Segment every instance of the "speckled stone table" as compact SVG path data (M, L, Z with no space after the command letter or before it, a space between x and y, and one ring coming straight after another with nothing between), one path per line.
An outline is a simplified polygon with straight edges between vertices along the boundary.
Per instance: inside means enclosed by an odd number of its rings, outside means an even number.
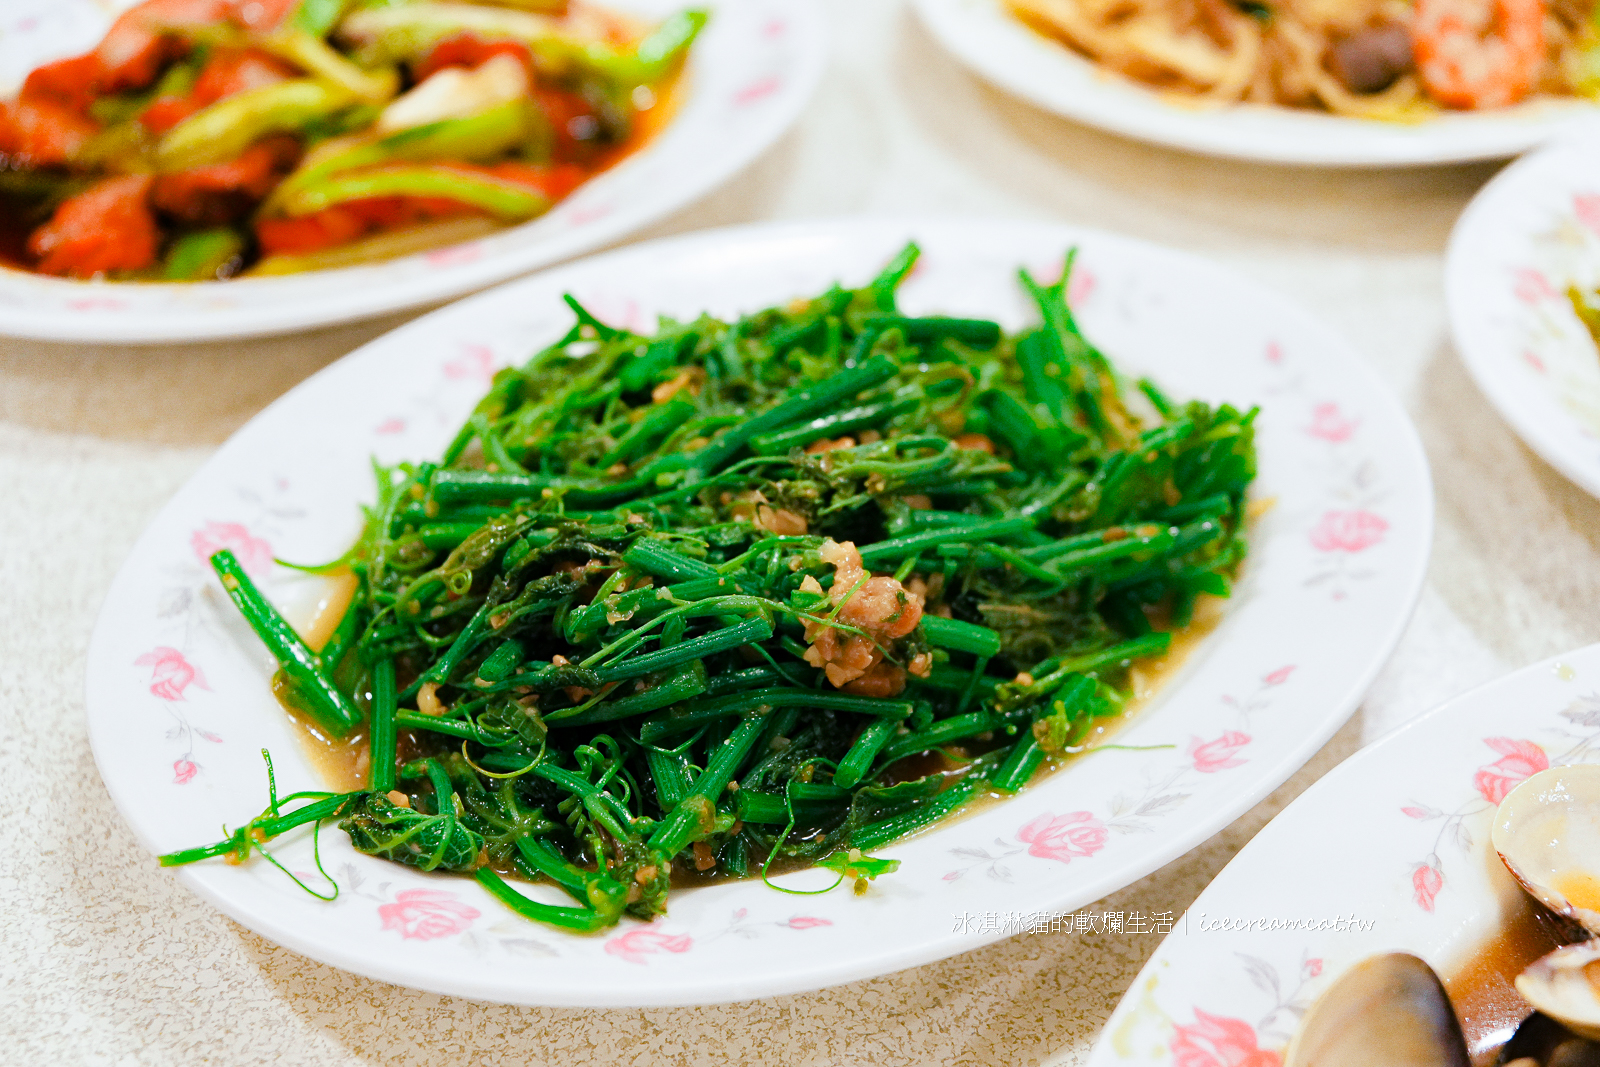
M328 968L265 942L203 905L136 846L100 783L84 737L82 691L84 648L104 591L142 525L224 438L273 398L318 368L402 320L393 319L287 338L199 347L136 350L0 343L0 706L5 738L0 777L0 1063L97 1065L267 1062L442 1067L552 1063L1023 1064L1078 1061L1158 940L1153 935L1026 934L938 964L805 996L709 1008L589 1012L492 1006L403 989ZM1126 142L1062 122L998 94L956 67L894 0L823 0L834 26L835 62L814 107L794 133L723 191L643 237L763 219L922 211L1073 221L1107 227L1207 254L1305 302L1353 340L1406 402L1434 464L1439 524L1429 583L1408 634L1357 716L1292 780L1226 832L1092 910L1182 911L1229 858L1287 801L1365 742L1447 697L1513 668L1600 637L1600 506L1534 457L1495 416L1449 350L1440 289L1441 254L1452 221L1492 166L1392 172L1302 171L1204 160Z

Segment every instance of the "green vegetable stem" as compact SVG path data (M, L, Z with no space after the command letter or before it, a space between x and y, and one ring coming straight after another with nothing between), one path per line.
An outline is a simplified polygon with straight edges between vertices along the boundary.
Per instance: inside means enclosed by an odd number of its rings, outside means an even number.
M572 328L497 377L437 459L382 468L360 540L334 565L358 576L358 594L321 657L310 652L224 550L212 560L225 588L281 667L285 697L333 736L365 727L371 771L362 791L310 798L289 815L270 810L248 826L262 840L299 820L336 819L359 851L424 870L465 872L518 915L581 934L664 913L674 884L818 864L861 891L896 865L874 854L935 825L980 795L1017 793L1132 714L1133 671L1169 649L1201 598L1226 596L1245 553L1246 496L1255 474L1254 411L1171 399L1151 382L1130 385L1082 333L1065 300L1066 280L1023 283L1038 304L1039 324L1011 334L992 321L905 314L896 295L919 253L909 245L873 281L727 319L705 315L630 329L607 324L572 297ZM468 136L470 127L441 125L403 140L339 149L288 198L307 210L380 190L438 194L425 145ZM422 3L356 10L345 22L417 34L444 16ZM237 837L162 860L192 862L250 852Z

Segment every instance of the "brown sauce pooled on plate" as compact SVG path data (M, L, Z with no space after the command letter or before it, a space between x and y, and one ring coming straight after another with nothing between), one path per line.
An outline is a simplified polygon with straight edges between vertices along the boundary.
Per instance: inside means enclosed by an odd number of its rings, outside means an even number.
M1532 1009L1515 989L1514 979L1531 963L1572 939L1564 936L1560 920L1530 902L1523 905L1508 923L1444 980L1445 986L1461 1024L1474 1067L1495 1067L1501 1049Z
M279 674L273 681L273 694L296 727L302 750L322 781L332 790L346 792L364 788L368 779L369 753L365 723L341 739L329 736L295 706ZM328 578L326 587L308 622L295 627L312 651L320 651L336 629L358 588L358 580L352 572Z

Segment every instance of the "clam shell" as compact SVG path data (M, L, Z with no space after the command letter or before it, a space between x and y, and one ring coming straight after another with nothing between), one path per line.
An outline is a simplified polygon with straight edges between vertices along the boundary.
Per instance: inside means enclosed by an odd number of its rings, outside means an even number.
M1600 1042L1600 942L1592 941L1557 949L1531 964L1515 981L1518 992L1538 1011L1560 1022L1570 1030L1583 1037Z
M1506 796L1496 812L1492 835L1493 846L1508 870L1531 895L1558 914L1574 919L1592 932L1600 935L1600 765L1582 764L1545 770L1528 778Z
M1309 1009L1285 1057L1285 1067L1469 1067L1468 1051L1457 1019L1439 977L1425 962L1410 954L1394 953L1367 958L1344 973Z

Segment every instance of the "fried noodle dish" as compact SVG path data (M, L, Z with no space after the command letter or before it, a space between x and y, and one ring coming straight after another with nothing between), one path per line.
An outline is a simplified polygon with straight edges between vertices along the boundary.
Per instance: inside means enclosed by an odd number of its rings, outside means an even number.
M1540 97L1593 96L1600 88L1600 36L1592 20L1592 4L1577 0L1032 0L1004 0L1014 14L1035 29L1062 42L1104 68L1165 94L1169 99L1210 106L1243 102L1322 110L1349 116L1416 122L1446 109L1489 110Z

